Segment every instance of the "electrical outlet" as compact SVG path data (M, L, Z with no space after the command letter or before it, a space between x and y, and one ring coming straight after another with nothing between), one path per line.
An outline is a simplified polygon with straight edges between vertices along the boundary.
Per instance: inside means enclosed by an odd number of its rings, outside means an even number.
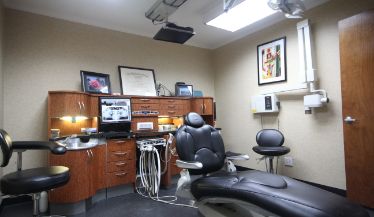
M284 165L286 166L293 167L294 165L294 161L292 157L288 156L287 156L285 157L284 158Z

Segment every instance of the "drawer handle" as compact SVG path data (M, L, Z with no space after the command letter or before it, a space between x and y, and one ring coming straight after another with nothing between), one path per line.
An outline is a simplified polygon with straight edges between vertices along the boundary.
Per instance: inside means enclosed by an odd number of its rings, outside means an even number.
M120 156L128 155L127 154L127 152L116 152L113 154Z
M123 176L127 175L127 172L123 172L125 173L115 173L116 176Z
M116 166L120 166L118 167L126 165L126 163L116 163Z
M150 108L149 104L148 106L141 106L141 108Z
M169 105L168 108L175 108L177 106L173 105Z
M150 101L150 99L139 99L144 102L145 101Z
M173 114L177 112L173 111L168 111L168 113L169 113Z
M125 142L124 141L115 141L116 144L120 144Z
M172 102L171 103L176 101L174 100L168 100L168 102Z

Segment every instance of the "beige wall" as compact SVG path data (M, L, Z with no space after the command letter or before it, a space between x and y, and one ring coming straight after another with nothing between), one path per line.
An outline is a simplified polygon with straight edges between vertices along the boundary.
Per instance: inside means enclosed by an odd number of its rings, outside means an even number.
M339 49L339 40L337 24L338 20L348 17L368 8L374 8L374 1L362 0L358 1L354 0L334 0L305 14L311 21L316 53L317 71L320 82L320 87L327 90L331 101L326 108L313 111L313 115L304 115L303 100L303 95L299 93L280 94L281 108L279 115L263 115L264 128L277 128L279 119L279 127L286 137L285 144L291 148L290 156L294 157L295 167L280 167L281 173L300 179L345 189L344 149L342 126ZM250 161L240 164L247 167L265 170L264 162L257 163L256 159L260 157L252 152L252 147L256 145L255 138L256 133L261 129L261 117L250 113L250 99L252 95L260 94L261 91L298 83L298 53L296 21L292 20L287 20L269 28L220 48L214 51L215 81L215 92L217 104L218 126L224 128L222 132L227 147L234 151L248 153L251 157ZM266 85L259 87L257 83L257 45L283 36L287 36L287 69L288 81L284 83Z
M156 80L164 84L173 91L175 82L180 81L193 84L195 89L203 90L204 94L210 96L214 96L214 88L211 51L204 49L156 41L152 39L65 21L18 11L6 9L5 32L4 68L5 88L5 108L4 127L15 140L34 139L47 139L47 91L52 90L80 90L80 70L85 70L110 74L111 83L113 92L121 92L117 65L151 68L155 70ZM26 152L24 167L31 167L41 165L46 162L46 155L39 152ZM15 164L13 155L12 167L6 167L6 172L14 169Z

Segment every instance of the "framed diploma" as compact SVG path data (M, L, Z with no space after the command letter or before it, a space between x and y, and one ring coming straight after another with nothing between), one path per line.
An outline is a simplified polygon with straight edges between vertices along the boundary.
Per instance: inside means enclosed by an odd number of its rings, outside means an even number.
M130 95L153 96L157 96L155 78L154 71L153 69L149 69L133 67L123 66L118 67L119 71L120 79L122 95Z

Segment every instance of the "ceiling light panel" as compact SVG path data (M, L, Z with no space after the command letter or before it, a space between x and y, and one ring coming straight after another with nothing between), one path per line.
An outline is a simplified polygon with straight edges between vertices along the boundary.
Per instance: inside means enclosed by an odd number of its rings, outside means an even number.
M277 12L271 9L267 4L267 0L246 0L239 4L234 7L227 12L223 13L205 24L212 26L229 31L234 32L240 29L258 21Z

